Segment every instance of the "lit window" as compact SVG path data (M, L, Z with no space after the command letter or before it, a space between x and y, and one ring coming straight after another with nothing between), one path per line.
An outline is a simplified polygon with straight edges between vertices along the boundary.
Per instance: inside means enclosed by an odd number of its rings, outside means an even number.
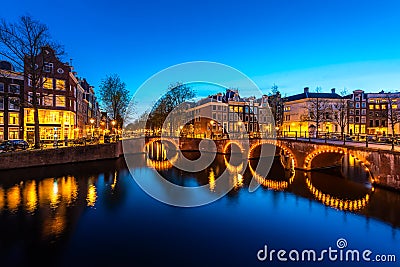
M382 105L382 110L386 110L386 105Z
M16 84L10 84L9 87L9 92L15 94L19 94L20 92L20 86Z
M4 83L0 83L0 92L4 92Z
M15 97L11 97L9 98L9 102L8 104L9 110L19 110L20 103L19 98Z
M53 79L51 78L43 78L43 88L46 89L53 89Z
M9 128L8 131L9 136L8 139L11 140L19 139L19 129L14 127L15 128Z
M380 109L380 105L375 105L375 109Z
M374 109L374 105L372 104L370 104L369 107L369 109Z
M27 124L28 123L34 123L34 113L33 109L25 109L26 111L26 116L25 116Z
M398 108L397 104L393 104L392 107L392 109L397 109Z
M65 107L66 105L66 100L65 96L56 96L56 106L59 107Z
M53 72L53 63L45 62L43 68L44 72L48 72L49 73Z
M58 80L57 78L56 83L56 89L59 90L65 90L65 80Z
M53 96L54 95L51 94L43 96L43 105L46 106L53 106Z
M19 113L15 113L13 112L14 113L9 113L9 125L19 125Z
M4 140L4 128L0 128L0 140Z
M4 112L0 112L0 124L4 124Z

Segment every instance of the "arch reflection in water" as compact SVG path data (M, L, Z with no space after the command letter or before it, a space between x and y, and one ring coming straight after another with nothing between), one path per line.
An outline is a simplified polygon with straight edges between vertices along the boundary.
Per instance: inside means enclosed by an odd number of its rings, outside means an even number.
M322 190L313 185L312 180L310 177L311 173L304 173L306 184L309 191L314 197L317 200L321 202L325 205L336 209L348 211L355 211L360 210L366 207L370 201L371 195L374 191L374 187L371 188L370 192L366 193L362 197L355 199L345 198L341 198L328 193L323 192Z
M157 170L167 170L173 167L173 166L178 159L179 155L179 154L175 152L173 158L172 156L169 160L166 153L170 153L166 147L161 141L157 140L154 140L147 144L146 145L146 149L147 155L146 160L147 166L151 167Z
M233 158L235 162L241 162L237 165L235 165L230 162L227 158L225 154L223 156L225 166L231 176L231 182L233 186L234 189L237 189L243 186L243 171L246 165L244 162L246 160L240 157L242 156L236 157L235 156L231 157L231 159Z

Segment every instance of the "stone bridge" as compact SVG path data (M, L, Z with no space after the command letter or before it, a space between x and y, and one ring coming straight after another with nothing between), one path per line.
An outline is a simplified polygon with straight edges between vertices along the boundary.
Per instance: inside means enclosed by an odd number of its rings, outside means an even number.
M240 140L231 140L227 139L219 140L188 138L138 138L124 141L124 152L131 153L142 153L146 151L145 145L156 141L163 141L169 148L178 149L182 151L200 151L221 153L224 154L237 152L241 153L249 158L255 158L259 156L261 146L265 151L271 151L267 146L275 146L275 153L282 152L289 157L292 158L295 169L307 171L326 168L341 165L343 155L350 155L361 162L361 163L370 174L373 183L390 188L400 190L400 152L396 152L355 146L319 143L297 140L276 140L254 139L244 142Z

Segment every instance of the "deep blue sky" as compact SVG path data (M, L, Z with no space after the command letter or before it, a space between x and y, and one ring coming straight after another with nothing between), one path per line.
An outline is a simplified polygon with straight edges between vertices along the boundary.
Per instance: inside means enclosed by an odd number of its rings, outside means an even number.
M13 21L20 15L28 13L48 25L54 38L64 45L79 75L85 77L97 88L105 74L118 73L132 92L153 74L171 65L194 60L204 60L220 62L238 69L253 79L266 93L274 82L284 93L291 94L299 92L306 86L313 88L321 85L326 92L332 87L340 88L347 87L349 91L360 88L371 91L400 89L400 1L317 0L235 1L116 1L31 1L16 1L5 1L1 4L0 17Z

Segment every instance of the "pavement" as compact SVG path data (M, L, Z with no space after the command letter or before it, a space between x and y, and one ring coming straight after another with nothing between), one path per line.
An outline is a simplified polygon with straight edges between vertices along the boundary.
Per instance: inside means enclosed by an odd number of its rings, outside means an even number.
M391 151L393 149L392 148L391 144L383 143L369 142L368 144L368 148L371 148L381 150L387 150ZM343 141L339 140L331 140L327 139L325 143L325 140L326 139L321 139L311 138L311 142L324 144L324 143L330 144L334 144L343 146ZM366 147L366 143L365 142L351 141L346 141L345 146L358 147ZM394 151L396 151L400 152L400 148L399 144L394 146ZM297 140L293 138L286 137L284 138L280 138L278 139L291 140ZM307 138L298 138L296 139L302 141L309 141L309 139Z

